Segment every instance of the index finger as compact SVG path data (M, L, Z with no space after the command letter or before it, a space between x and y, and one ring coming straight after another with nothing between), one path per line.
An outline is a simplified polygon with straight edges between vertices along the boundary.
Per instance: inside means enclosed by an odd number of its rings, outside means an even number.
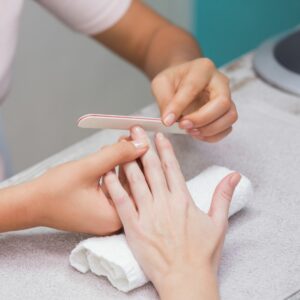
M79 161L78 163L80 166L80 171L82 175L93 180L96 178L99 178L104 174L116 167L116 166L136 159L146 152L148 146L146 141L140 141L136 140L131 142L123 141L117 143L106 147L97 152L86 157Z

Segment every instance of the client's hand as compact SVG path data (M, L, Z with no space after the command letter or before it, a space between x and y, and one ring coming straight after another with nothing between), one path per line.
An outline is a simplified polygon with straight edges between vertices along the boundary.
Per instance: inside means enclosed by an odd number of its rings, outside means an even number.
M229 175L220 183L215 192L210 211L208 215L198 209L191 198L184 179L170 143L162 134L157 134L155 142L159 157L152 148L141 158L143 172L136 161L128 163L123 166L130 189L130 196L125 190L115 173L109 172L104 178L105 183L122 221L128 242L134 254L147 276L153 283L162 299L218 299L218 293L216 275L220 255L228 222L228 212L233 192L240 179L240 175L236 173ZM132 138L147 141L147 136L141 128L135 127L132 131Z
M107 172L113 169L120 164L137 159L141 155L147 150L147 145L136 140L132 142L123 141L104 148L96 153L88 156L80 160L67 163L49 170L42 176L32 183L35 190L32 208L35 213L35 220L33 225L46 226L71 231L81 232L99 235L108 234L116 231L121 228L121 223L113 205L103 191L99 183L101 177Z

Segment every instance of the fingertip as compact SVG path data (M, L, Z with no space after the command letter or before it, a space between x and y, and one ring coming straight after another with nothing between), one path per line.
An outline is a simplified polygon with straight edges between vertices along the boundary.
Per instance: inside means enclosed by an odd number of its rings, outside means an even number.
M173 113L169 113L164 116L162 120L165 126L169 127L173 125L174 124L176 120L176 116L175 113L171 112Z
M133 126L130 130L130 131L132 138L137 139L141 138L145 138L146 134L145 130L140 126Z
M165 137L163 133L159 132L157 133L156 134L156 138L159 142L160 141L164 140Z

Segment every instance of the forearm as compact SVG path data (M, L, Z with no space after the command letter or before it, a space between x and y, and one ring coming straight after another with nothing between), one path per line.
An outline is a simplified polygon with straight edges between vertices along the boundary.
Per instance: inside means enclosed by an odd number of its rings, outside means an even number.
M35 215L36 211L36 207L34 207L34 202L37 192L35 184L31 182L0 190L0 232L10 231L23 229L35 226L37 226L36 221Z
M202 270L199 272L193 268L188 272L183 271L178 274L173 274L161 280L157 287L159 295L162 300L181 300L185 299L194 300L218 300L219 296L216 276L211 269Z
M93 36L95 39L116 53L142 70L151 78L161 71L170 66L192 60L201 56L201 51L195 39L187 32L181 29L162 17L141 1L134 0L126 15L114 26L106 31Z
M157 75L161 71L171 66L183 63L201 57L201 51L195 39L187 32L175 26L166 24L159 29L158 29L149 42L147 49L144 54L144 63L142 67L144 71L151 79Z

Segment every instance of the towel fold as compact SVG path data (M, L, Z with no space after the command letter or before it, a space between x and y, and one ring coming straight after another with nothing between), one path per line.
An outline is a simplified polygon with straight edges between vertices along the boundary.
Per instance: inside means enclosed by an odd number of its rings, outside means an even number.
M115 288L123 292L127 292L143 285L149 281L135 259L128 245L124 234L102 237L96 237L90 238L79 243L73 250L70 255L70 264L77 270L83 273L90 271L99 276L105 276ZM209 209L214 191L218 183L227 175L233 171L226 168L217 166L212 166L204 171L200 174L187 182L188 189L197 206L203 211L207 213ZM229 216L231 216L243 208L252 195L252 186L250 181L243 175L241 180L235 191L230 207Z

